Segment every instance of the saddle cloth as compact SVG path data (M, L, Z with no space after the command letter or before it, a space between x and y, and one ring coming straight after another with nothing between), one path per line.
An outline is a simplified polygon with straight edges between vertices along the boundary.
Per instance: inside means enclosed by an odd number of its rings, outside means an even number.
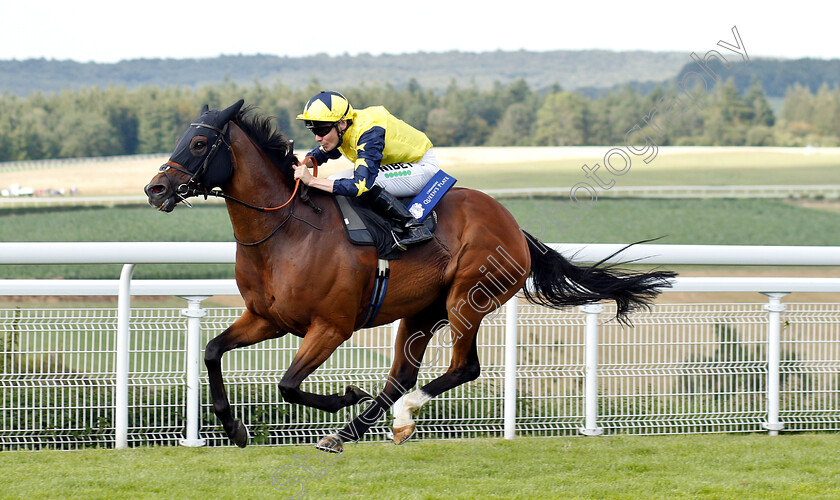
M392 232L402 233L403 228L393 222L382 217L366 207L361 205L356 199L344 196L332 196L341 214L348 239L354 244L365 246L374 246L377 250L379 258L385 260L396 260L401 258L402 252L392 247L395 242ZM437 223L437 215L433 211L431 216L424 219L423 224L428 228L430 232L434 233ZM398 200L404 204L411 202L413 198L405 198Z

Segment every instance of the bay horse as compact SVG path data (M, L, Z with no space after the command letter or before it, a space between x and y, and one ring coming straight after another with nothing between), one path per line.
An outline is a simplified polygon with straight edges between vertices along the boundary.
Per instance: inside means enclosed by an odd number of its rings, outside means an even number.
M376 398L354 385L347 386L344 393L324 395L302 391L299 385L362 325L373 291L378 258L375 248L350 244L331 194L315 190L307 195L312 209L295 203L302 198L292 174L298 162L287 139L272 127L271 119L256 113L241 100L224 110L209 110L207 105L179 140L172 155L145 188L149 203L163 212L171 212L177 204L192 196L214 194L225 198L236 241L235 279L247 309L236 321L206 345L205 359L214 411L231 441L242 448L248 443L248 432L241 420L234 420L222 377L221 358L226 352L290 333L303 338L299 348L278 386L284 401L330 412L365 401L371 403L339 432L321 439L316 447L327 452L342 452L344 442L359 440L395 401L414 387L425 350L435 332L448 324L451 334L451 362L446 373L407 395L393 426L395 444L403 443L416 429L411 415L430 399L480 375L476 333L483 318L521 290L530 276L532 283L523 293L530 302L558 309L603 300L616 301L618 320L626 322L632 309L648 306L675 274L667 271L629 272L601 262L589 267L577 266L520 228L510 213L492 197L475 190L454 187L437 206L438 224L433 240L407 251L400 259L391 261L389 286L372 327L400 320L391 369L386 383Z

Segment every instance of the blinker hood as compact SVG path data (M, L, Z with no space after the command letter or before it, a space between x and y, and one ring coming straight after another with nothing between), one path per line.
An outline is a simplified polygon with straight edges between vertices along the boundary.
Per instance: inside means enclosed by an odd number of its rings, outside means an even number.
M169 161L180 166L194 176L199 173L199 178L195 179L206 190L221 186L229 179L232 173L232 160L230 154L229 140L223 135L227 135L227 123L236 116L245 101L240 100L224 110L209 110L207 104L203 107L201 115L189 127L179 139ZM207 143L206 152L201 156L194 156L191 152L190 147L194 138L200 136L205 137ZM227 150L225 155L222 151L223 145ZM206 168L201 172L206 161Z

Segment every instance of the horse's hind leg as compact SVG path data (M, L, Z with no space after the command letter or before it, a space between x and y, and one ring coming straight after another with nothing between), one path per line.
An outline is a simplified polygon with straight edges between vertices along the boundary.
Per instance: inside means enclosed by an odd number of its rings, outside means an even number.
M224 353L237 348L254 344L267 339L280 337L286 333L277 330L276 326L261 318L247 311L222 333L208 343L205 350L205 360L214 412L220 420L227 435L232 441L240 447L246 447L248 439L248 431L242 422L233 418L221 371L221 359Z
M420 388L410 393L404 398L402 408L395 418L393 431L395 444L401 444L411 436L414 432L416 425L413 419L413 414L419 411L424 404L433 398L449 390L462 384L477 379L480 373L480 367L475 332L470 335L460 335L453 329L452 334L454 338L452 349L452 358L448 370L442 375Z
M431 399L453 388L476 379L481 374L476 337L481 322L486 315L499 307L520 290L525 283L530 262L525 238L508 214L511 225L506 232L502 218L494 236L498 238L496 242L487 241L485 233L472 233L462 237L462 241L473 241L478 243L457 259L457 272L447 295L446 304L450 330L452 338L450 342L452 355L449 368L444 374L406 396L402 410L395 420L395 437L401 427L410 426L413 431L414 423L411 415Z
M388 378L382 390L368 407L342 429L337 436L329 436L321 440L316 448L331 452L340 452L343 448L342 443L346 441L358 441L368 430L399 398L415 385L424 353L434 330L438 323L435 318L444 316L431 314L427 311L412 318L406 318L400 323L395 346L395 355Z
M498 296L492 298L486 293L487 304L480 304L470 298L473 289L463 285L452 288L447 301L450 339L446 341L452 352L450 366L446 372L429 383L407 395L403 401L403 406L394 423L395 442L399 444L413 433L415 425L412 415L431 399L457 386L477 379L480 374L480 365L476 337L482 318L497 305L505 301L515 293L515 289L505 290ZM407 434L405 429L409 429L408 435L398 441L397 436ZM492 289L488 286L484 288L485 292ZM448 335L445 331L439 335Z

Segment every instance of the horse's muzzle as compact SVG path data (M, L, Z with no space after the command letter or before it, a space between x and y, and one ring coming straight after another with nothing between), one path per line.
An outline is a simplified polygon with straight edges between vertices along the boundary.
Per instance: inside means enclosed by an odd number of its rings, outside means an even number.
M150 205L157 208L161 211L166 212L171 212L174 208L178 201L171 187L171 184L167 182L162 182L154 180L144 187L144 191L146 194Z

